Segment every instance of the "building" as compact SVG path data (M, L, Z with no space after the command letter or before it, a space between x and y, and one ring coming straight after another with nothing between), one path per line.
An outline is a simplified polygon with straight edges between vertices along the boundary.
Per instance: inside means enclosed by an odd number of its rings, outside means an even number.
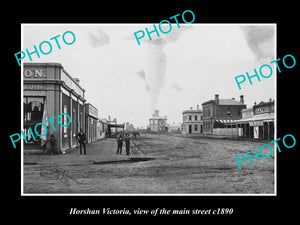
M149 127L151 131L158 132L166 132L167 130L167 118L166 116L162 117L159 116L159 110L155 110L154 114L152 114L152 116L149 120Z
M254 103L253 107L246 109L242 111L242 119L236 121L237 126L239 131L238 136L242 138L252 139L269 140L274 140L274 134L275 130L274 125L274 99L272 102L271 98L268 102L261 102L258 104Z
M98 115L98 111L96 107L89 103L87 103L83 106L85 106L85 129L86 141L89 143L96 141L98 139L97 136L97 127Z
M23 126L24 130L24 134L29 134L29 129L31 126L31 130L38 123L45 123L48 127L48 131L44 141L37 137L34 141L30 135L26 137L27 144L24 140L24 151L35 150L40 151L44 151L44 147L49 150L50 146L49 142L47 142L52 134L56 141L54 149L55 153L60 153L77 145L77 141L75 137L81 127L84 127L85 120L84 119L84 104L86 100L84 98L85 90L80 86L79 81L74 78L65 70L61 64L57 63L23 63L23 110L24 122ZM60 126L57 119L46 122L45 121L53 117L57 118L61 113L67 113L71 119L71 123L69 126L65 127ZM67 119L65 115L62 118L64 124L66 124ZM36 130L40 133L41 126Z
M203 133L203 124L202 117L203 115L202 110L199 109L199 105L198 104L196 109L193 109L192 107L188 110L183 111L182 113L183 117L182 128L182 133L185 134L196 134Z
M132 132L136 130L132 123L126 122L125 125L125 131L128 132Z
M173 122L172 124L167 124L167 131L170 133L181 133L182 131L182 123L177 123Z
M227 128L236 126L234 121L241 119L242 115L241 111L247 107L244 103L244 97L242 94L240 97L240 101L235 100L235 98L229 99L219 99L219 95L217 93L214 100L210 100L202 103L203 113L203 133L205 134L228 135L228 130Z
M110 116L109 115L108 119L107 130L108 136L116 136L120 134L121 132L124 133L125 123L121 124L119 124L118 125L117 120L115 117L112 121Z
M105 133L107 136L108 126L108 120L104 118L101 118L97 120L97 139L100 140L105 138Z

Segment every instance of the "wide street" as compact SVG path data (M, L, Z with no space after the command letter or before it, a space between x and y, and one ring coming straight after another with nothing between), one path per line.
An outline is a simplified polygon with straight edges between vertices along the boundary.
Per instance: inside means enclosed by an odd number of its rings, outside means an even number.
M36 193L43 194L67 194L71 193L86 194L194 194L274 194L274 155L268 158L261 158L258 162L256 157L252 158L253 166L247 160L240 165L243 169L239 170L234 157L240 154L244 154L248 151L254 153L253 148L259 149L263 142L242 141L200 137L187 137L182 135L152 134L142 134L140 138L134 139L137 147L148 156L155 159L147 161L130 161L123 148L123 155L115 155L117 146L116 139L108 139L95 142L87 145L87 155L79 155L79 148L71 149L67 154L51 155L24 155L24 194L32 194ZM132 153L136 154L136 148L132 148Z

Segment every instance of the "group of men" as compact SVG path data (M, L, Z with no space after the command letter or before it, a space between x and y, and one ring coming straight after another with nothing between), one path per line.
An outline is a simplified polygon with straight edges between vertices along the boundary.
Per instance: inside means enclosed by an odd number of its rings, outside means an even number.
M117 140L117 142L118 146L116 154L122 154L123 141L125 141L125 145L126 155L129 155L130 151L130 138L128 132L125 136L125 139L123 134L122 131Z
M123 134L122 131L117 140L117 150L116 154L122 154L123 141L124 142L125 140L125 145L126 155L129 155L130 151L130 138L128 132L125 136L125 139ZM85 134L84 134L82 129L80 129L80 132L76 135L76 139L77 139L80 146L80 154L82 154L82 146L83 148L83 154L87 155L86 154L86 144L85 146L86 139Z

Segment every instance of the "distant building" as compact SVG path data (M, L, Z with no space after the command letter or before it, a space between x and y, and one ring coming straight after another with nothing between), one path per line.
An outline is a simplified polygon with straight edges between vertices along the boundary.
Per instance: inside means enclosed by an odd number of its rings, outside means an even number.
M244 97L242 94L240 97L240 101L235 100L235 98L229 99L219 99L219 95L217 93L214 100L210 100L206 102L202 103L203 113L203 133L208 134L222 134L222 130L218 128L225 128L231 125L235 126L236 120L242 119L242 115L241 111L247 107L244 103Z
M199 109L199 105L198 104L196 109L193 109L192 107L188 110L186 110L182 112L183 116L182 131L185 134L203 133L203 124L202 117L203 115L202 110Z
M155 110L154 114L152 116L149 120L149 127L151 131L160 132L167 131L167 118L166 116L162 117L159 116L159 110Z
M136 130L135 129L135 127L133 126L134 125L128 122L126 122L125 125L125 131L128 132Z
M167 131L171 133L181 133L182 129L182 124L180 123L175 123L175 122L172 124L168 124L167 127Z
M104 118L101 118L97 120L97 138L98 140L106 138L105 137L105 132L107 132L108 128L108 120Z

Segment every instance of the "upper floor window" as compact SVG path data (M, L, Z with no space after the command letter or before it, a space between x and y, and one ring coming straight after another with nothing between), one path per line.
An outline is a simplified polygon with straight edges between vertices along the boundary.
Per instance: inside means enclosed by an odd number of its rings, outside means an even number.
M227 115L231 115L231 109L229 107L227 110Z

